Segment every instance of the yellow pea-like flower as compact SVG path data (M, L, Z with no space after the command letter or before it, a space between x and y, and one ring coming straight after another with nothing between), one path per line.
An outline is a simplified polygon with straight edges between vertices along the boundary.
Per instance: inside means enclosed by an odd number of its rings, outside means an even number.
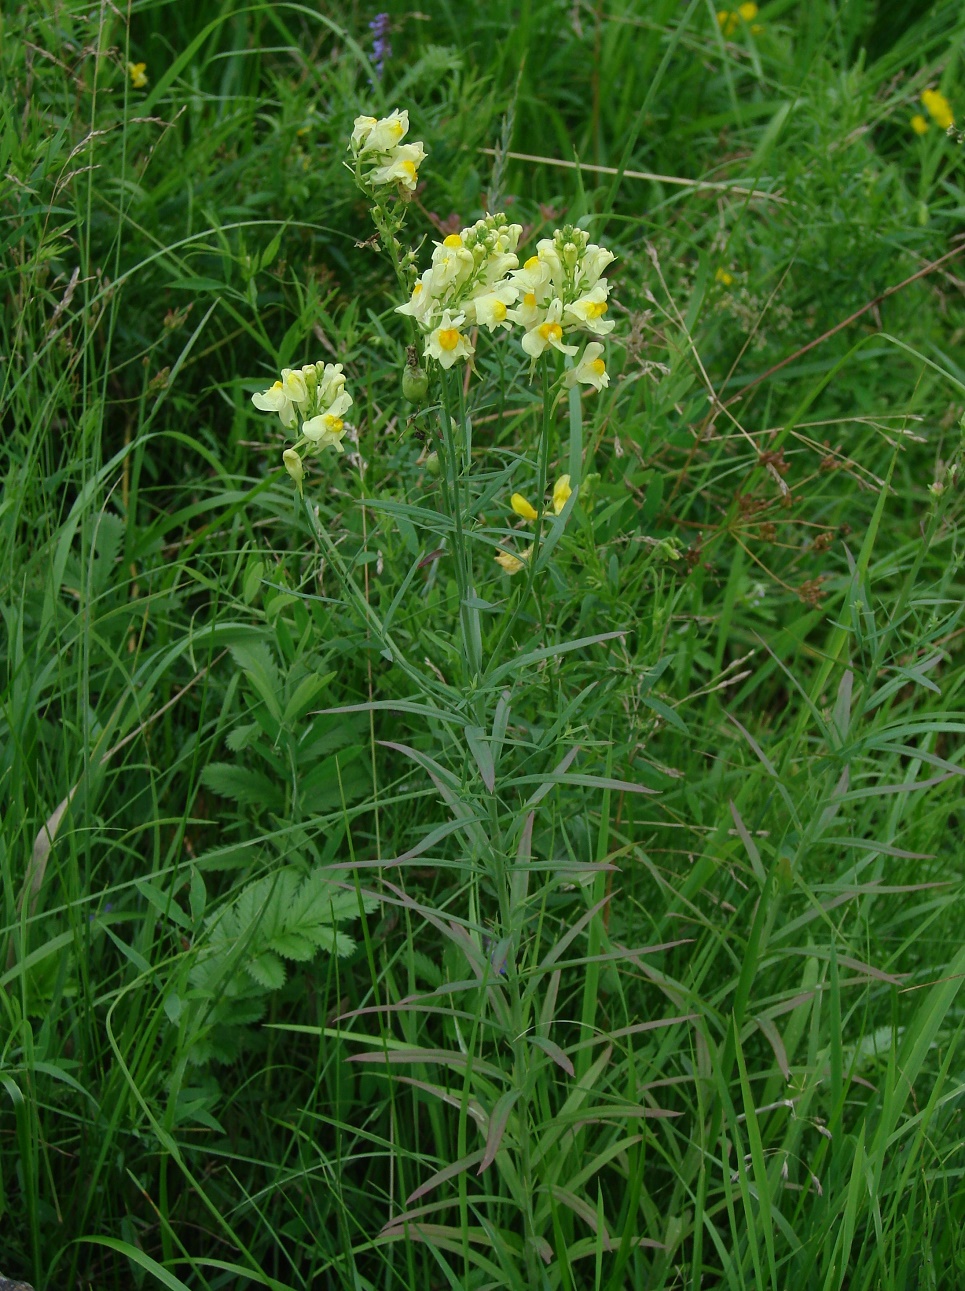
M510 503L513 511L524 520L529 521L535 521L538 517L538 511L519 493L514 493L510 499Z
M572 489L570 483L571 478L569 474L563 474L556 482L553 489L553 506L555 514L559 515L572 493Z

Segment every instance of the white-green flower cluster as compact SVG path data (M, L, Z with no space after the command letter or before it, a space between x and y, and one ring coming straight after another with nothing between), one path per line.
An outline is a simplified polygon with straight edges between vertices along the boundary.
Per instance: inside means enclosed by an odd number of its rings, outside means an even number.
M607 336L615 324L606 318L609 285L602 273L615 258L609 250L590 242L587 233L570 225L538 243L537 253L520 268L516 252L522 228L497 213L434 244L432 262L414 286L411 299L396 310L415 319L426 338L424 354L446 368L472 357L475 349L467 333L474 327L510 329L514 323L523 329L522 348L535 360L551 347L569 356L577 355L579 346L565 343L565 336L585 332L598 339ZM592 340L566 376L567 385L586 384L599 391L609 383L600 340Z
M509 311L520 291L507 275L520 264L515 253L522 230L520 225L508 223L503 213L482 219L434 244L431 264L414 286L410 300L396 311L413 317L426 337L424 353L447 369L460 360L472 358L474 348L466 333L472 327L484 326L491 332L499 328L510 328Z
M299 434L295 447L287 449L283 455L286 468L300 489L304 471L298 449L319 451L327 447L343 452L342 439L345 433L344 415L353 403L352 396L346 391L342 365L319 362L296 369L283 368L280 379L265 391L253 394L252 402L259 410L277 413L286 431L298 428Z
M356 118L349 146L355 163L356 177L362 189L374 195L381 190L394 189L402 196L413 192L417 185L418 169L427 154L421 142L401 143L409 128L408 112L395 110L389 116L381 119L363 115Z

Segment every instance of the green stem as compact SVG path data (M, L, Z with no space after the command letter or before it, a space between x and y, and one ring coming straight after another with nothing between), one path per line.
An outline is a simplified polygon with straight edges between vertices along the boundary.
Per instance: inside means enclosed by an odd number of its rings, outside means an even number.
M495 648L492 653L494 658L499 658L502 647L523 609L535 592L535 566L540 543L544 516L540 509L535 522L534 538L530 555L526 563L525 584L511 612L504 622ZM552 408L549 397L550 382L547 376L545 360L540 363L542 398L542 415L540 439L537 452L538 458L538 495L540 500L544 499L548 474L549 445L551 426Z
M574 493L578 492L581 480L583 447L583 433L581 391L578 383L574 383L568 393L569 427L570 431L568 461L568 469L571 489ZM566 356L565 363L567 368L572 368L574 362L570 356Z
M391 634L384 627L351 574L335 544L319 523L311 503L303 498L304 508L311 528L316 540L325 553L348 601L353 605L365 624L370 629L384 651L420 690L429 689L440 695L450 698L447 692L433 679L423 674L409 662Z
M453 434L453 404L449 373L443 369L441 373L442 400L441 418L446 460L445 467L449 474L451 516L454 526L454 548L456 575L460 602L460 618L470 680L478 680L482 674L482 650L481 627L478 608L471 602L475 595L472 574L472 554L466 538L464 522L468 515L464 512L460 479L463 472L462 462L468 451L468 432L465 422L461 396L456 409L460 416L459 428L464 450L462 454Z

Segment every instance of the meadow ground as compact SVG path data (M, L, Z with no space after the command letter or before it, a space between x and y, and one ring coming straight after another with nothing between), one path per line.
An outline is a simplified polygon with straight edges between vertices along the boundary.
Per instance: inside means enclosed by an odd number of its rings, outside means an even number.
M707 0L429 0L418 10L310 3L15 0L0 11L1 408L0 601L4 619L0 768L0 1275L54 1288L470 1288L935 1291L965 1285L962 608L963 296L963 11L948 0L779 0L718 10ZM565 383L573 364L556 349L603 313L568 314L534 363L513 331L464 326L476 363L429 367L427 393L400 386L416 324L396 311L406 285L446 238L495 211L520 227L520 263L560 227L560 264L583 263L583 234L610 249L606 387ZM303 501L281 461L296 435L251 402L287 368L339 362L355 403L325 424L341 445L306 454ZM428 153L408 200L383 200L381 243L346 151L356 117L404 109ZM463 343L452 317L433 334L439 359Z

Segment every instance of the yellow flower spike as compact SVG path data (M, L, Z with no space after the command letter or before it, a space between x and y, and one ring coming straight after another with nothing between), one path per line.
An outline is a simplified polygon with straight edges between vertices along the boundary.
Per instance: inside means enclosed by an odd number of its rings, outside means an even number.
M721 267L716 270L715 277L715 281L726 287L732 286L734 280L733 275Z
M524 567L524 561L528 556L528 552L524 554L523 559L520 558L507 551L500 550L495 556L496 562L502 567L505 572L511 576L521 571Z
M928 89L921 94L921 101L927 112L941 129L948 130L954 123L954 116L949 101L941 92Z
M142 89L147 85L148 81L145 62L140 62L136 63L127 63L127 69L131 78L132 88L137 89Z
M538 511L519 493L514 493L510 500L510 504L513 511L524 520L532 522L538 518Z
M757 3L742 3L738 8L737 13L744 21L750 23L758 14L758 8Z
M910 126L915 133L920 136L926 134L929 128L929 124L926 118L920 114L915 114L910 121Z
M571 478L569 474L563 474L556 482L554 486L552 498L553 502L553 508L556 515L561 513L567 501L573 493L570 484Z

